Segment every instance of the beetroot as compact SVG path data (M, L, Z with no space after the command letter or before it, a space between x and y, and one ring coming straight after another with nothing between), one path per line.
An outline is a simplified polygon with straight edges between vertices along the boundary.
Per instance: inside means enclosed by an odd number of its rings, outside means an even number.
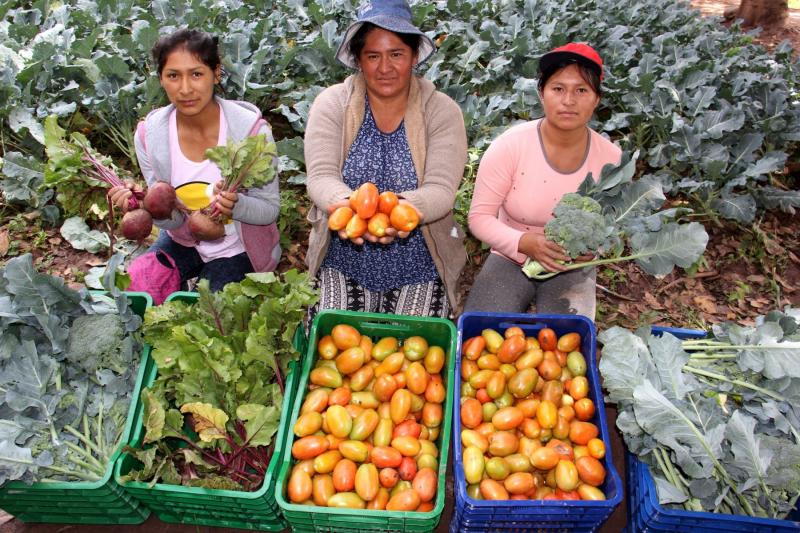
M126 239L137 241L142 241L151 234L153 223L153 219L149 212L143 209L135 209L127 212L124 216L121 223L122 233Z
M176 196L175 189L169 184L165 182L159 182L148 188L144 200L144 208L151 214L153 218L158 220L171 218L172 212L176 205Z
M215 220L210 216L200 211L195 211L191 213L188 223L190 231L195 238L201 241L208 241L220 239L224 236L225 232L223 224Z

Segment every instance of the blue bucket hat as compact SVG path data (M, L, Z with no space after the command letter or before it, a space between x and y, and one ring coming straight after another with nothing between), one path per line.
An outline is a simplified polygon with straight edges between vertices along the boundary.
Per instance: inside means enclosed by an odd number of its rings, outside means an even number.
M352 38L365 22L371 23L381 28L395 33L414 34L421 36L416 65L423 64L435 50L435 46L432 40L419 29L412 24L412 14L408 3L404 0L363 0L359 6L357 21L350 25L346 31L343 39L336 53L336 59L346 66L355 69L359 68L349 53L349 44Z

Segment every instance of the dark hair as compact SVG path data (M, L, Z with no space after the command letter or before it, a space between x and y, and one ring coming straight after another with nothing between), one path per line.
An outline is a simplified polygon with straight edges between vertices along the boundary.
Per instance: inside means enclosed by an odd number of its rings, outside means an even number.
M160 77L170 54L179 48L183 48L196 57L213 71L220 65L221 61L218 49L218 37L196 29L180 29L168 35L163 36L156 42L151 51L153 59L157 66L157 72Z
M551 77L564 68L573 64L577 66L579 73L582 78L593 90L599 96L601 96L601 87L600 76L596 69L583 64L572 59L567 58L558 61L550 65L540 72L538 84L538 90L542 92L547 82Z
M351 39L348 45L348 52L354 63L358 64L360 55L366 43L367 36L371 31L380 27L372 23L364 22ZM413 56L417 56L422 40L422 36L418 34L392 32L405 44L411 48Z

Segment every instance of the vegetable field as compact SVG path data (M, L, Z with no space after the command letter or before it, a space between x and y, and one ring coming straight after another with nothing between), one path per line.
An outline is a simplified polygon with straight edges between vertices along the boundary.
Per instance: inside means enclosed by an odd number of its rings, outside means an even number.
M760 496L790 489L768 482L778 474L756 464L733 468L715 463L713 452L682 456L686 464L748 489L713 501L696 497L701 488L667 461L672 445L657 427L634 428L636 409L661 413L665 427L678 427L699 443L744 442L727 456L758 457L757 449L795 457L769 425L778 415L795 421L797 366L785 367L774 358L747 352L733 363L731 354L717 352L738 339L798 340L777 311L800 305L800 58L790 44L699 14L687 2L635 0L412 0L415 22L435 40L439 50L417 71L454 99L463 110L470 150L455 206L456 218L465 227L478 163L489 143L509 125L541 116L535 71L540 53L571 41L587 41L597 48L606 62L604 92L592 126L622 147L623 164L580 188L593 204L564 205L548 232L576 257L601 243L611 252L598 263L598 325L609 348L603 373L610 398L619 403L622 422L641 434L627 445L664 465L662 481L682 489L671 497L691 509L758 510L777 516L786 506ZM278 223L283 254L279 267L289 288L287 294L267 294L272 273L246 286L249 309L236 291L209 294L203 284L194 305L177 302L150 311L146 341L169 352L193 334L214 338L213 369L245 387L239 396L205 389L197 353L184 369L154 354L160 375L146 391L146 449L126 449L145 465L126 474L131 482L167 482L181 471L212 473L208 486L247 486L259 484L246 476L244 462L266 466L274 447L287 364L296 354L278 316L296 322L315 297L309 290L304 261L308 233L303 134L310 106L318 93L349 73L333 59L342 34L354 17L358 0L227 0L175 2L164 0L36 0L0 3L0 316L26 323L0 333L0 381L21 381L32 372L62 377L71 388L54 387L16 404L27 418L37 408L43 416L30 421L28 449L57 451L24 471L30 481L45 472L80 471L80 479L96 479L126 430L124 417L131 398L123 390L136 376L130 364L139 338L126 337L120 346L98 342L90 356L68 349L84 328L132 332L143 322L122 300L91 304L83 287L100 288L107 267L143 251L142 243L122 238L120 215L109 208L104 191L116 179L141 179L133 143L134 125L153 108L167 103L148 52L160 35L188 25L220 36L224 96L257 104L273 128L280 170L281 212ZM760 404L702 434L682 416L689 404L710 421L724 419L726 404L718 399L736 394ZM702 329L718 325L709 340L679 340L626 331L650 324ZM488 251L471 236L467 241L469 260L459 291L466 294ZM174 428L186 413L213 423L192 442ZM229 455L207 455L202 441L221 438L229 444ZM631 350L657 362L630 376ZM593 236L571 231L574 220L590 221L598 229ZM259 339L281 355L263 360L252 350ZM69 323L57 324L47 318L54 304L62 306ZM160 320L182 321L178 340ZM178 453L166 442L176 437L191 449ZM9 353L22 351L24 364L10 363ZM752 442L745 439L755 428L764 436ZM83 379L103 367L102 379ZM41 301L30 295L38 291L50 295ZM235 421L235 433L224 428L228 420Z
M535 0L493 1L415 3L415 20L436 40L440 50L419 71L461 104L472 150L456 205L457 217L464 223L479 156L495 135L513 122L540 116L535 77L536 58L542 51L571 40L591 41L604 54L608 75L605 92L594 126L618 142L628 154L638 151L634 178L658 184L668 201L663 208L686 207L681 222L702 222L712 237L705 257L685 271L674 273L651 287L657 290L674 282L667 295L728 272L725 262L745 265L715 293L698 286L682 309L660 308L651 302L646 316L658 319L687 314L699 323L717 316L750 316L749 298L766 298L762 305L797 302L798 250L782 227L793 224L800 198L796 177L800 134L799 63L786 42L768 52L756 42L755 34L721 26L715 19L700 18L687 4L597 0L567 3ZM75 178L78 169L44 150L55 134L84 140L123 175L138 175L132 134L136 121L164 99L147 52L160 33L188 24L219 34L222 43L225 95L257 103L274 127L281 164L282 209L279 225L285 252L281 268L301 267L306 233L302 135L309 105L322 88L343 78L347 72L332 59L341 34L355 11L351 2L339 0L309 3L290 0L263 2L257 8L237 1L191 2L177 7L167 2L101 1L5 5L0 10L0 35L0 141L3 150L0 252L6 258L32 250L43 264L76 283L97 277L89 268L102 263L109 246L109 214L99 181ZM625 317L626 296L641 302L643 290L657 301L657 294L637 284L638 268L609 266L602 273L605 297L600 320ZM465 274L464 292L484 252L476 241L469 242L473 268ZM130 253L136 246L123 241L115 245ZM96 258L75 254L74 249L90 251Z

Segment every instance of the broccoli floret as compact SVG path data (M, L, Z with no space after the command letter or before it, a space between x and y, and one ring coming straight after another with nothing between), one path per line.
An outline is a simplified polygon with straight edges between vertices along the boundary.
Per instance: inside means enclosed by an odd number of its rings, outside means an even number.
M602 211L602 207L597 201L590 197L581 195L577 193L568 193L563 195L559 202L554 209L554 214L556 217L560 216L559 210L564 210L577 209L586 212L600 214Z
M554 209L554 218L547 222L544 229L545 236L550 240L562 246L568 255L573 258L586 253L592 253L597 251L607 244L614 231L614 226L607 221L605 216L601 214L601 205L591 198L574 193L565 194Z
M129 355L132 349L130 337L126 333L121 319L118 314L94 314L80 316L75 319L70 330L66 358L80 367L89 374L94 375L97 370L104 369L109 369L121 374L125 372L130 364Z

